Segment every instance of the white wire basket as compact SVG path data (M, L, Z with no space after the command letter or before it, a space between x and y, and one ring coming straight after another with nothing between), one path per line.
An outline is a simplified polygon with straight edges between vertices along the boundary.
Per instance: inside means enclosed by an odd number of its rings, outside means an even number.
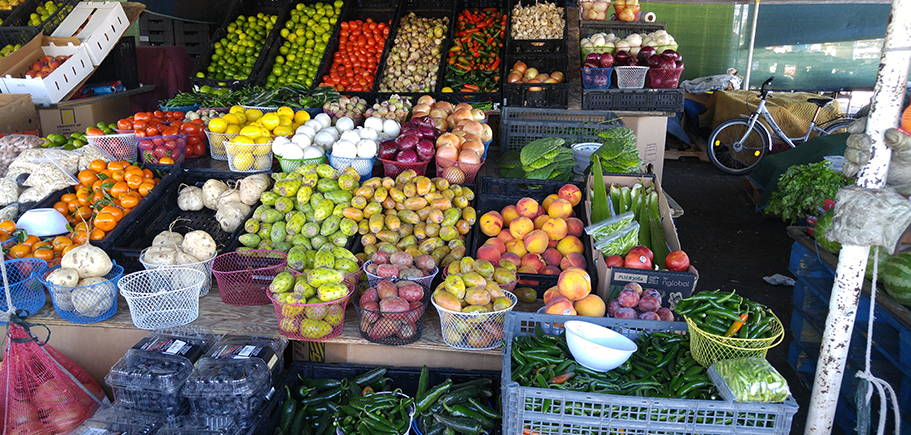
M572 145L573 157L576 164L575 168L580 175L590 164L590 158L593 153L599 149L602 145L601 143L596 143L593 142L589 143L580 143Z
M273 155L271 147L271 141L263 144L242 144L226 141L224 144L227 155L228 164L231 171L238 172L262 172L271 169L272 165Z
M454 348L468 350L486 350L499 348L502 344L503 334L503 326L507 312L512 311L518 300L512 292L506 291L505 295L513 302L508 308L502 310L489 312L456 312L440 306L431 297L431 301L436 308L440 317L442 337L446 344Z
M176 265L156 264L147 263L145 260L145 255L149 248L145 248L141 253L139 260L146 270L151 270L168 267L187 267L199 270L205 274L205 280L200 290L200 297L207 295L211 289L212 277L211 265L215 257L194 263Z
M372 259L363 264L362 268L368 279L369 286L375 286L380 281L386 280L395 282L400 281L412 281L420 284L430 289L433 280L439 272L439 268L435 267L431 274L427 276L419 278L385 278L375 274L366 271L368 265L372 264Z
M208 139L211 158L224 161L228 160L227 152L224 145L226 141L229 141L240 135L236 134L215 133L206 129L204 131Z
M621 89L640 89L645 86L645 82L649 67L645 66L619 66L613 68L617 76L617 87Z
M138 139L131 133L125 134L116 134L96 136L86 136L88 143L98 148L114 160L124 160L132 162L136 161L138 153Z
M205 280L205 273L193 268L185 267L168 267L157 269L140 271L123 276L119 283L120 292L127 301L133 323L137 328L149 330L185 325L195 320L199 314L199 291Z

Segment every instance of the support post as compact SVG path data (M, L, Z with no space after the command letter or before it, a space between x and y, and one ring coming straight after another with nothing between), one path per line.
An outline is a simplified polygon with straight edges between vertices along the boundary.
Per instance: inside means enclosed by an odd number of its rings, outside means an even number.
M754 54L754 48L758 17L758 12L760 0L755 0L753 7L753 14L751 26L750 40L749 44L745 75L742 85L742 90L749 90L749 84L751 75L753 54Z

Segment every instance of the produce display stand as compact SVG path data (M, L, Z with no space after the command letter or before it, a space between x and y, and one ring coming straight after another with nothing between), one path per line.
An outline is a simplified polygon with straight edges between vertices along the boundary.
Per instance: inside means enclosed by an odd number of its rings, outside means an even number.
M829 303L838 257L834 254L818 248L806 227L788 227L788 234L795 240L791 253L789 271L797 278L793 294L793 309L790 326L794 339L789 345L788 361L802 383L811 389L813 385L821 341L829 309ZM896 301L885 292L880 284L876 294L875 321L872 356L872 371L890 383L896 391L899 407L907 410L911 405L911 360L911 310ZM851 432L856 426L857 414L854 396L859 381L854 374L865 369L866 335L869 316L871 281L865 280L858 307L855 326L852 332L846 369L837 406L835 423L846 433ZM911 427L911 417L902 414L902 428Z

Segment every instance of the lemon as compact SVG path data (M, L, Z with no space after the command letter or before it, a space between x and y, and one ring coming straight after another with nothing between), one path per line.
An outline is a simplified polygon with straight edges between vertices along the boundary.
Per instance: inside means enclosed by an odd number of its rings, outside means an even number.
M224 132L224 134L229 135L236 135L240 133L240 131L241 127L239 125L235 124L228 124Z
M216 133L224 133L228 125L224 119L220 118L214 118L209 121L208 127L211 132Z
M249 125L241 128L240 134L244 136L256 139L262 136L262 129L256 126Z
M245 113L245 109L242 106L238 105L234 105L229 109L229 113L235 114L236 113L241 113L241 114Z
M294 112L291 108L286 106L282 106L277 110L276 114L291 117L293 118L294 114Z
M307 111L303 110L300 110L294 113L294 121L299 124L303 124L310 120L310 115Z
M260 120L264 127L270 130L274 129L274 128L280 124L280 119L278 115L274 113L270 113L264 115Z
M272 163L272 158L268 154L263 156L256 156L255 159L254 169L259 170L265 170L270 168Z
M238 127L241 123L240 118L234 113L229 113L225 115L224 115L222 119L227 123L229 124L238 125Z
M248 136L242 135L240 135L233 139L231 142L235 144L242 145L251 145L255 143L255 139Z
M244 112L248 121L255 121L259 119L263 116L263 112L261 110L257 109L248 109Z
M282 126L289 127L292 125L293 121L293 116L281 115L279 115L279 125Z
M289 126L279 125L272 131L272 135L277 136L290 136L294 134L295 129L293 129Z
M240 125L244 125L248 122L247 121L245 113L241 112L239 113L234 113L234 115L239 119L239 123Z
M264 143L255 146L252 151L253 155L258 156L263 156L268 155L271 151L271 143Z
M253 166L254 162L254 158L253 154L248 151L242 151L233 156L233 165L235 169L241 171L245 171L250 170Z
M256 138L253 143L260 144L271 143L272 139L268 136L263 136Z

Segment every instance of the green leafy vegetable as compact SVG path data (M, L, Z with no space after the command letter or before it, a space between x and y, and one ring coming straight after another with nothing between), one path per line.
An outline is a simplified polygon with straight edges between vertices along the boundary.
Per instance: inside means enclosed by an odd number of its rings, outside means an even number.
M525 145L520 152L520 160L523 166L527 166L543 158L548 153L562 146L565 142L562 138L543 138L535 140Z
M834 199L838 190L850 184L851 180L842 174L831 169L828 162L823 161L804 165L798 165L792 166L785 171L778 180L776 191L772 193L767 212L780 214L783 220L793 223L809 214L815 214L816 206L822 204L825 199Z

